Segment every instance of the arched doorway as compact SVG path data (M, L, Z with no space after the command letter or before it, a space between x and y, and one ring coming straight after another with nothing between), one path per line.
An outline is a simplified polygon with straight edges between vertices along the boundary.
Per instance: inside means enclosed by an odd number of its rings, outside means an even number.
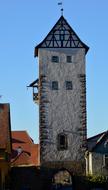
M60 170L54 174L52 181L52 190L73 190L72 185L72 177L68 171L64 169L65 170Z

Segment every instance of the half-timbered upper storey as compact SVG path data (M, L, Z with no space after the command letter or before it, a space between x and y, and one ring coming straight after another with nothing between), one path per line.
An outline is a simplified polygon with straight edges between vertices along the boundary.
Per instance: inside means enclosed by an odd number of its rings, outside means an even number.
M63 16L60 17L60 18L48 34L45 38L40 44L35 47L35 57L38 56L38 49L41 48L84 48L86 53L87 53L87 52L89 48L86 44L83 43L71 27Z

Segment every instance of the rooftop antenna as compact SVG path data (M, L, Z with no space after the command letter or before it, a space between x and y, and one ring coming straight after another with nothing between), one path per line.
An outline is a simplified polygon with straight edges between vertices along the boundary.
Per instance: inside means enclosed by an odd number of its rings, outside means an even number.
M61 8L61 16L63 16L63 10L64 12L63 5L63 1L59 2L58 3L58 4Z

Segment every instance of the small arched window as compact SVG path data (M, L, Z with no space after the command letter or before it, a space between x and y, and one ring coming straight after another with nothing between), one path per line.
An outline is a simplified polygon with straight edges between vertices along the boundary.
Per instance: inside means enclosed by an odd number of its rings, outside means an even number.
M66 150L68 147L67 135L63 133L62 133L58 135L58 150Z

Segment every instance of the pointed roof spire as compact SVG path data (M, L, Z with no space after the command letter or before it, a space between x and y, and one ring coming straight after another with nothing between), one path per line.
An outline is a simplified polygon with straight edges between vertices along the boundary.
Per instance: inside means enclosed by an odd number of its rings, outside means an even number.
M89 48L86 44L83 43L75 32L64 17L65 16L61 16L57 22L45 38L40 44L35 47L35 57L38 56L38 49L41 48L84 48L86 53L87 53L87 52Z

